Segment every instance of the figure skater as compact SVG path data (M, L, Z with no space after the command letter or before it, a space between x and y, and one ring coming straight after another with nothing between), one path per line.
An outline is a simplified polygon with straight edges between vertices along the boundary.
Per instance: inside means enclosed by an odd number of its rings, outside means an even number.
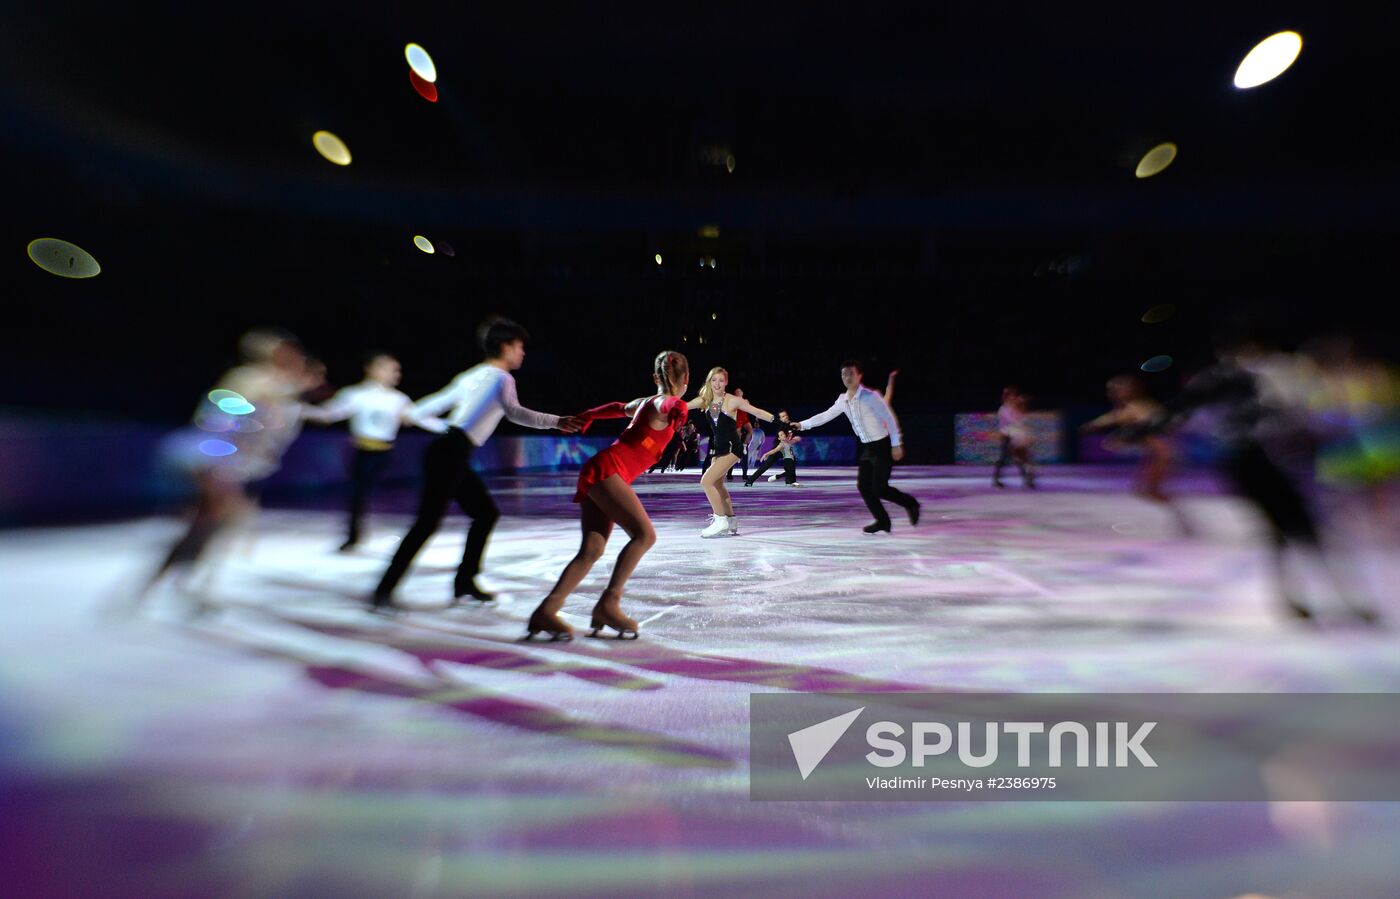
M1002 469L1009 459L1014 460L1021 473L1024 486L1030 489L1035 489L1035 478L1029 455L1031 439L1027 422L1027 397L1015 386L1006 386L1002 393L1002 403L997 413L998 431L1001 436L1000 453L993 472L993 486L999 488L1005 487L1000 477Z
M1118 375L1108 381L1106 390L1113 409L1080 427L1082 432L1116 430L1116 440L1121 444L1142 446L1144 454L1139 474L1137 490L1141 495L1164 506L1173 513L1184 532L1189 532L1189 527L1179 508L1174 505L1163 487L1172 461L1171 445L1164 433L1168 418L1165 408L1148 395L1141 378L1133 374Z
M575 433L581 425L575 419L529 410L519 404L512 372L522 367L528 333L520 325L503 318L489 318L478 327L478 341L487 359L457 376L445 389L419 401L410 414L424 421L450 409L442 434L427 447L424 459L424 481L416 520L401 542L371 599L372 610L384 612L393 608L392 593L425 543L437 530L450 502L454 501L471 520L461 560L454 582L454 601L467 596L485 602L496 598L475 582L488 538L500 514L483 481L470 466L470 456L487 441L503 417L526 427Z
M307 420L327 424L349 419L349 428L354 452L351 467L351 489L347 536L339 551L349 552L361 541L363 513L375 481L391 459L397 435L401 424L420 424L413 412L413 402L406 394L396 389L402 375L400 362L388 353L374 352L365 358L363 382L340 390L327 403L304 410ZM432 420L424 427L441 432L441 421Z
M801 442L802 438L792 432L787 412L780 411L779 416L781 423L777 430L778 444L762 456L761 463L750 477L745 480L745 486L752 486L772 465L775 460L781 457L785 482L788 486L797 487L802 485L797 481L794 448L795 444ZM774 481L780 476L776 473L769 476L769 482Z
M563 604L601 556L615 524L620 525L630 539L618 556L606 588L592 611L590 636L596 636L606 627L617 631L618 638L637 638L639 625L620 611L620 603L626 582L642 557L656 541L656 533L648 515L630 484L658 457L687 419L687 405L682 398L689 384L688 360L681 353L667 350L657 355L652 366L656 393L627 403L611 403L580 414L575 420L586 425L597 418L630 417L631 421L615 443L591 458L580 471L574 502L580 504L582 535L580 547L528 621L526 640L544 632L553 640L571 640L573 630L557 616Z
M295 337L280 330L262 328L248 332L238 342L243 363L225 373L196 409L194 424L210 436L202 442L190 470L198 494L187 531L174 545L138 595L138 602L171 571L193 572L206 557L210 548L253 512L256 486L277 470L283 455L300 430L301 394L316 386L316 377L308 368L308 359Z
M840 415L846 415L861 445L858 467L858 489L875 520L863 529L865 533L888 532L892 530L891 521L882 504L882 500L892 501L905 509L911 525L917 525L921 506L915 498L891 486L889 480L893 463L903 459L904 451L898 421L880 394L863 384L863 368L858 360L849 360L842 363L840 374L845 390L827 411L794 424L798 430L805 430L825 424Z
M724 483L726 474L745 452L739 436L735 413L742 411L768 422L777 420L773 414L753 406L741 396L727 393L728 372L720 366L711 369L697 396L688 403L688 409L705 409L712 426L711 449L711 464L702 475L701 482L712 510L712 520L699 535L704 538L738 535L738 525L731 498Z

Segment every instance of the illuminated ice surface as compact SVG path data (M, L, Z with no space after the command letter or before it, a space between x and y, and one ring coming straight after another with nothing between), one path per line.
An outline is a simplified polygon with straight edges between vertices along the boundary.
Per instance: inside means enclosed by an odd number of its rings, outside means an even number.
M489 549L484 583L503 592L497 607L414 612L393 623L365 614L355 600L372 586L406 517L377 514L365 552L339 555L341 517L330 511L268 510L200 591L218 610L186 623L187 601L167 587L136 618L101 615L179 530L171 518L0 535L0 721L5 803L0 843L11 880L46 895L161 896L760 895L1393 896L1400 811L1390 803L758 803L747 799L747 695L760 690L1389 691L1400 689L1400 655L1393 630L1292 626L1273 615L1264 556L1249 512L1199 479L1186 484L1186 506L1201 533L1185 540L1164 512L1127 494L1124 469L1047 469L1040 492L989 489L985 468L898 469L898 483L924 500L924 521L911 530L896 509L894 534L870 536L849 468L802 472L803 488L732 483L743 537L701 541L706 509L694 474L645 476L639 487L661 537L633 580L624 607L643 624L639 642L517 643L525 618L576 546L571 476L498 479L492 487L505 515ZM462 541L462 520L451 517L401 591L406 605L443 604ZM581 628L622 535L566 611ZM1359 543L1374 584L1397 584L1396 556ZM405 508L406 494L383 491L380 506Z

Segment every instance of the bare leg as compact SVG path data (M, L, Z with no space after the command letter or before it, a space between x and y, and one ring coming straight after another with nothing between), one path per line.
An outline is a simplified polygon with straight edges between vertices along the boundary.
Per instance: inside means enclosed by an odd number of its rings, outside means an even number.
M615 521L631 538L619 555L608 584L593 612L592 625L595 631L604 626L612 627L622 634L630 630L635 636L637 623L621 613L620 602L626 582L643 556L656 542L656 531L635 492L619 476L613 475L591 488L589 497L610 521ZM724 471L715 465L711 470Z
M582 533L580 548L564 569L555 585L532 614L529 627L530 634L546 630L556 636L571 636L573 630L556 617L567 598L587 574L601 556L613 527L613 522L592 499L590 494L580 505Z
M714 514L718 516L733 516L732 500L725 485L724 479L729 470L738 460L738 456L731 453L714 458L710 466L702 475L701 483Z

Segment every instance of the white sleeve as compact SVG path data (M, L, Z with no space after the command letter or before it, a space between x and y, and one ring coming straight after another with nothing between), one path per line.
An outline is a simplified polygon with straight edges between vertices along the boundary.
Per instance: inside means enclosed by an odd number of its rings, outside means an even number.
M560 422L560 416L529 410L519 404L514 379L507 372L501 379L499 399L508 419L517 424L538 429L557 428Z
M420 414L410 398L404 394L400 393L401 403L399 414L402 421L411 424L424 430L436 433L444 433L447 429L447 424L441 418Z
M429 396L421 399L414 405L410 415L416 420L434 417L449 409L457 402L458 386L463 376L458 376L446 387L440 391Z
M339 391L328 401L318 406L306 405L302 408L302 417L308 420L326 424L342 421L352 416L356 410L355 399L357 395L351 388L344 388Z
M879 393L872 391L871 397L875 402L877 416L885 423L890 435L892 448L902 446L902 435L897 418Z
M830 422L845 411L842 404L842 397L840 395L829 409L810 418L798 422L798 427L804 431Z

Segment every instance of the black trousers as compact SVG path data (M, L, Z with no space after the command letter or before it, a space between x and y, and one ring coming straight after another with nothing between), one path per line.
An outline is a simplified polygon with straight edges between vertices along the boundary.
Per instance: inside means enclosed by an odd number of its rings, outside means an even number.
M893 464L890 438L886 437L876 441L861 444L858 465L858 489L867 506L877 523L888 526L892 523L882 504L882 500L888 500L906 509L917 505L917 500L888 484Z
M1019 459L1015 459L1012 455L1011 448L1012 444L1010 436L1002 435L1000 453L994 467L993 480L994 484L1000 481L1001 472L1006 463L1014 460L1017 467L1021 474L1023 481L1029 481L1029 476L1026 465Z
M1257 507L1270 525L1271 537L1276 544L1282 545L1286 539L1315 545L1319 540L1318 528L1308 502L1292 478L1272 460L1259 443L1249 442L1240 447L1225 460L1224 468L1239 493Z
M481 479L470 467L469 460L475 448L462 429L452 428L429 445L424 456L424 480L417 518L401 543L375 592L377 598L388 599L425 543L438 529L449 504L454 501L471 520L462 559L456 575L455 593L469 586L478 572L487 541L499 517L499 511Z
M746 477L747 481L751 483L756 482L779 458L782 462L785 483L791 484L796 482L796 468L794 459L783 457L779 454L763 460L751 477Z
M375 482L391 458L392 449L374 450L356 448L351 465L351 489L347 541L348 545L358 543L362 535L361 523L368 498Z

